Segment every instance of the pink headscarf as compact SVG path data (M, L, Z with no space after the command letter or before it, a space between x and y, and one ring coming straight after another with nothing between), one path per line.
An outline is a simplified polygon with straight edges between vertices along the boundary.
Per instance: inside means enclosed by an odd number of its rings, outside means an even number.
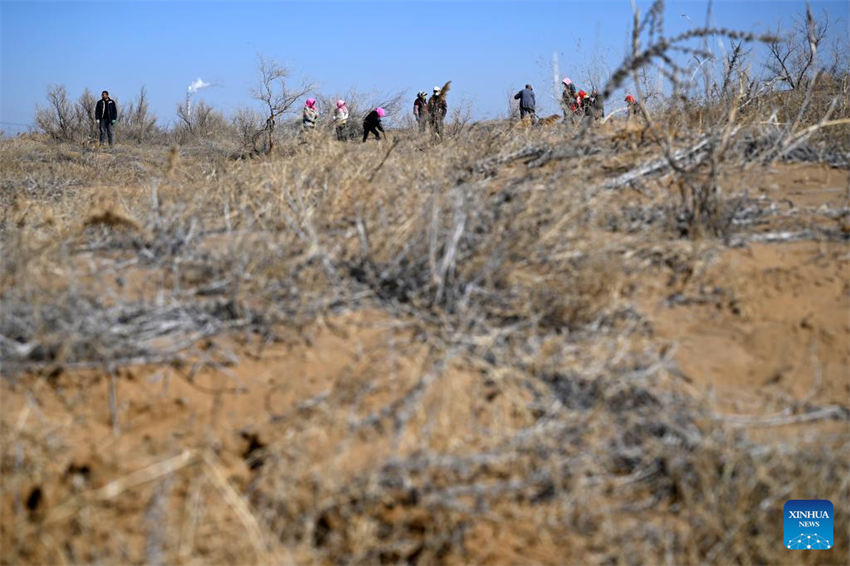
M346 105L345 101L340 99L336 103L337 108L341 108L345 106Z
M569 85L573 83L569 77L565 77L562 82L564 83L562 84Z
M378 107L377 106L376 111L379 117L384 117L386 116L386 112L382 107Z
M314 108L316 103L316 100L313 98L308 98L306 101L306 106L310 108Z

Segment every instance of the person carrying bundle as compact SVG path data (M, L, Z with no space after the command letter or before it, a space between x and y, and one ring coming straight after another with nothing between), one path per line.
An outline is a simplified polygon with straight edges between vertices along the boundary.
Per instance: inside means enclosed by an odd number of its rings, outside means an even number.
M431 98L428 100L427 107L429 122L434 136L441 139L443 132L443 124L447 111L446 95L452 82L448 81L442 88L435 86Z

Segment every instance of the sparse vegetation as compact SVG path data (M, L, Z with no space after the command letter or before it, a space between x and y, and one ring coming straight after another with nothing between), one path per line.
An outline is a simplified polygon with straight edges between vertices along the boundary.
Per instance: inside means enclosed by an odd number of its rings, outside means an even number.
M83 124L62 88L54 88L38 123L45 133L0 141L0 415L1 460L0 563L537 563L785 563L780 514L786 498L831 498L839 510L850 505L850 409L846 404L847 326L826 319L848 305L850 210L850 111L846 106L847 75L816 76L791 96L755 85L745 70L740 42L720 65L719 87L700 97L671 64L669 51L709 33L741 40L772 40L721 30L702 30L665 40L658 2L645 19L635 16L635 51L611 77L607 92L659 61L674 86L666 111L644 109L642 119L523 128L507 120L473 124L459 111L440 144L406 127L380 143L340 143L324 128L307 139L274 131L274 123L305 91L288 91L282 67L262 61L258 97L269 117L245 110L231 121L215 120L215 143L205 140L199 103L179 132L156 134L142 91L132 110L140 142L102 152L81 145ZM684 311L695 321L753 325L729 341L779 339L775 374L745 373L723 376L726 353L717 353L719 370L693 370L679 356L694 328L678 319ZM755 326L773 307L748 296L802 294L809 278L823 300L804 305L763 339ZM759 264L750 278L741 266L770 244L804 256L806 264ZM846 563L848 515L836 513L835 529L846 547L794 556L802 563ZM365 95L348 93L352 116L370 106ZM716 398L723 380L735 381L737 398ZM831 181L823 186L804 183L810 173ZM787 188L799 177L800 197Z

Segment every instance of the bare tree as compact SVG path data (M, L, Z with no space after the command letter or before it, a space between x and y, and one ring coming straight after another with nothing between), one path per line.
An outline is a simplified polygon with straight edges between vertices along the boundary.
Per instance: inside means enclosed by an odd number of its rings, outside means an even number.
M177 114L178 118L182 121L184 127L189 134L192 134L194 131L194 127L190 109L188 105L183 105L179 103L177 105Z
M178 133L179 137L183 139L192 138L200 136L205 137L209 137L226 131L228 126L227 121L222 114L201 100L191 108L191 113L185 105L178 104L177 109L177 115L183 123L183 131Z
M97 100L93 93L87 87L77 100L75 108L75 119L80 125L81 129L89 139L94 139L97 135L95 123L95 108Z
M150 137L156 129L156 124L157 116L150 114L148 101L145 87L142 85L137 99L129 103L123 113L123 120L125 123L127 131L127 137L141 143Z
M257 142L264 132L263 124L265 119L256 109L243 107L238 109L231 119L231 126L235 131L240 143L243 148L250 148L254 153L258 153L257 148Z
M829 57L828 61L825 65L825 71L829 74L836 78L844 76L850 75L850 38L846 35L840 34L832 40L829 50Z
M48 88L47 96L48 108L37 107L35 119L37 127L55 140L62 141L72 141L74 137L74 127L75 117L73 105L68 99L64 85L53 85Z
M809 5L807 4L805 20L798 20L791 31L785 35L778 27L776 33L776 39L768 44L770 56L766 66L769 71L793 89L806 88L810 81L815 68L817 52L827 34L829 26L828 14L824 13L823 21L819 22L814 19Z
M467 129L472 120L472 116L473 102L469 99L463 99L453 106L448 122L447 133L448 136L456 136Z
M267 116L265 124L259 133L266 132L267 136L267 153L271 152L274 145L274 131L276 118L290 110L297 100L315 88L308 83L302 83L298 88L291 90L286 82L290 74L289 70L275 61L260 56L258 63L259 85L251 91L252 97L264 104L264 110Z

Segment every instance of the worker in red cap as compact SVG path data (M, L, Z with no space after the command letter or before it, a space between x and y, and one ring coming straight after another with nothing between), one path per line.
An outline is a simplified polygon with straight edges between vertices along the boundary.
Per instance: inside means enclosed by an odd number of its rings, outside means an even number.
M632 116L636 116L640 113L640 108L636 101L635 97L629 93L625 98L625 101L627 104L629 120Z
M579 111L579 114L583 114L587 112L588 94L585 90L579 90L577 94L576 99Z

